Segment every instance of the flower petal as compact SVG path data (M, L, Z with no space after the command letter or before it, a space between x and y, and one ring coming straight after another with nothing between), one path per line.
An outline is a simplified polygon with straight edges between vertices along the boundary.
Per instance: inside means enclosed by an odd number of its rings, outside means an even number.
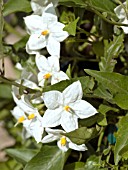
M91 104L86 101L82 100L78 100L72 104L70 104L70 106L74 111L77 116L81 119L87 118L96 114L97 112L97 111Z
M53 3L49 3L51 4L48 4L46 8L44 9L43 14L44 16L44 13L52 14L55 15L56 19L55 17L55 21L57 21L57 18L55 8L53 5ZM55 1L56 0L54 0L54 1Z
M44 87L45 79L43 77L46 73L39 72L38 74L38 78L39 86Z
M51 81L51 84L54 84L59 82L63 80L69 79L69 78L66 73L62 72L64 71L58 71L60 72L55 72L57 73L53 74Z
M52 134L49 134L47 135L43 138L41 142L44 143L49 143L55 141L59 139L59 137Z
M67 152L69 148L68 145L62 146L61 143L60 139L57 143L58 146L63 152Z
M46 47L46 40L44 36L40 36L39 32L38 34L32 34L29 39L26 46L27 46L28 49L35 51L36 49L36 51L41 49L45 47Z
M114 11L119 19L124 19L126 16L125 12L121 5L117 6L114 10ZM127 2L123 3L125 5L127 4L125 3Z
M48 41L46 46L48 51L50 55L60 56L60 43L55 39L51 36L49 35Z
M47 109L42 119L42 123L43 127L55 127L59 125L60 125L61 113L62 109L58 108L59 109L51 110Z
M44 71L48 72L52 70L51 69L48 61L46 57L42 55L40 55L39 52L36 56L35 60L36 62L37 68L38 66L39 71Z
M41 15L45 8L44 3L43 1L39 0L33 1L35 0L31 0L30 4L31 2L31 7L34 12L34 14L39 15Z
M35 55L40 51L38 50L33 50L29 48L29 44L27 42L26 47L26 52L29 54L35 54Z
M63 111L62 114L60 122L61 125L66 132L70 132L76 129L78 129L78 120L77 116L74 115L66 111Z
M24 21L26 25L28 30L29 30L30 34L31 34L43 29L45 26L43 23L43 21L42 17L41 17L37 15L29 15L31 16L24 17Z
M52 71L56 72L60 70L59 62L59 58L56 56L50 56L52 57L48 57L48 59L47 59Z
M77 81L75 82L70 85L63 91L64 101L65 105L69 105L67 104L72 103L76 101L77 100L81 99L83 94L82 91L82 89L80 81Z
M57 22L53 24L52 25L50 28L51 33L53 37L54 38L59 42L61 42L66 39L69 35L67 31L63 31L63 29L65 26L65 25L59 22Z
M58 129L45 128L45 131L49 134L53 134L59 136L60 136L61 133L65 133L65 131Z
M71 142L69 144L69 148L74 149L72 150L83 151L87 150L87 148L85 144L79 145L76 144Z
M24 111L17 106L15 107L14 108L11 112L14 117L18 120L21 116L24 116L26 119L26 114L25 116Z
M128 27L124 26L121 26L121 27L126 35L127 33L128 35ZM127 18L122 21L119 21L123 24L128 24L128 19Z
M63 97L61 92L57 91L50 91L48 92L43 93L43 99L45 104L47 108L53 110L58 107L61 106L59 105L63 103Z

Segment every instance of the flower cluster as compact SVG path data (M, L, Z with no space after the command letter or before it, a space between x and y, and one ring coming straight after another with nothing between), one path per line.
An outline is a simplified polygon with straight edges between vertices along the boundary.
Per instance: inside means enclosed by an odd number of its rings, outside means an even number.
M124 3L118 6L114 9L114 11L116 15L119 19L119 22L123 24L128 24L128 17L126 3L125 1ZM128 34L128 27L126 26L120 26L123 30L125 34Z
M39 0L32 0L31 5L33 10L33 14L24 18L28 34L30 35L29 39L26 45L26 53L35 55L35 62L38 72L36 75L34 75L26 70L22 69L21 79L17 80L17 83L21 84L26 87L30 89L35 90L35 97L33 97L33 94L23 90L23 94L20 88L13 86L12 91L13 98L16 104L15 108L11 111L13 115L17 120L15 126L22 123L23 127L26 131L26 137L34 137L37 143L41 142L44 143L48 143L57 140L57 144L59 148L65 152L69 148L81 151L85 151L87 149L85 144L79 145L72 143L72 141L64 135L66 132L70 132L75 130L79 128L78 120L81 119L87 118L97 113L97 111L91 104L84 100L82 100L83 93L81 84L79 80L73 83L66 88L62 92L55 90L44 92L43 93L43 89L49 82L51 85L70 78L64 72L60 70L60 66L59 62L60 56L60 43L68 37L68 33L62 29L66 26L59 22L55 11L58 1L47 0L43 1ZM41 52L45 46L50 56L46 58ZM36 96L36 91L42 94ZM43 110L44 105L47 108L44 112ZM47 136L44 135L44 130L47 133ZM57 127L57 129L54 128Z

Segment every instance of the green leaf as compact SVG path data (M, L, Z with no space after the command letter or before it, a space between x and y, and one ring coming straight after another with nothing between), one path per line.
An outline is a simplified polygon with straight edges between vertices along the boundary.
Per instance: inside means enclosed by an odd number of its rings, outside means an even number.
M125 76L118 73L114 73L104 72L97 71L86 69L85 72L94 77L95 77L95 79L103 85L106 89L110 91L110 92L114 97L113 96L113 101L120 107L123 109L128 109L128 99L127 101L128 97L128 76Z
M16 42L13 46L16 51L18 51L20 49L25 47L29 37L28 35L27 35L23 37L20 41Z
M105 115L108 111L109 111L119 112L119 109L109 106L103 104L102 103L99 107L98 111L103 114Z
M108 170L108 168L102 168L101 165L102 162L100 156L97 156L93 155L89 157L86 162L85 166L85 170L87 169L88 170Z
M69 23L74 21L75 19L75 14L73 12L69 11L63 11L60 17L60 21L65 24L69 24Z
M119 151L119 155L125 159L128 159L128 145L126 145Z
M4 6L3 15L6 16L10 14L16 12L20 12L18 11L23 12L29 13L30 11L31 13L31 9L30 2L27 0L21 0L23 1L15 0L8 0L7 3L4 4Z
M79 122L80 128L82 126L86 127L90 127L96 123L99 116L99 114L95 114L95 115L85 119L80 119Z
M105 86L103 86L100 82L98 86L94 91L94 95L100 98L104 99L109 102L112 103L114 102L112 101L113 99L113 95L108 91L107 91Z
M73 78L69 80L65 80L50 86L45 87L43 90L43 92L49 91L52 90L57 90L62 92L65 88L74 82L79 80L81 82L82 88L82 89L86 91L88 89L92 86L92 78L91 80L88 76L85 76L81 77Z
M108 72L112 72L114 68L116 63L117 63L116 60L113 59L119 56L119 55L123 50L124 46L123 41L124 41L124 37L122 33L121 35L117 36L114 37L113 42L112 40L109 44L107 40L104 41L105 46L104 49L104 57L101 57L101 62L99 63L100 71Z
M82 127L80 128L68 133L63 134L68 137L72 142L77 144L80 145L87 142L93 138L95 138L97 136L100 129L99 127L95 128L92 128Z
M71 64L69 64L68 69L67 67L66 73L70 79L72 77L71 74Z
M91 6L97 10L101 12L105 12L111 15L111 16L115 16L114 9L116 6L116 4L111 0L90 0L89 2L90 6Z
M75 6L78 7L76 6L85 7L86 4L85 3L83 0L61 0L58 2L62 5L71 6Z
M6 149L7 154L12 157L16 159L16 160L24 165L32 159L32 157L33 157L37 154L38 150L32 149Z
M94 53L98 56L103 56L104 54L104 47L103 42L99 41L97 42L93 42L92 45Z
M108 23L105 21L101 19L101 23L100 27L102 34L104 38L104 39L108 39L112 38L113 32L113 25Z
M63 152L56 146L50 146L44 145L46 146L43 146L41 150L36 156L31 159L25 167L24 170L61 170L63 169L65 156L64 152Z
M76 32L77 21L78 22L79 21L79 17L72 22L65 26L63 30L66 31L71 35L75 36Z
M64 170L85 170L85 163L83 162L75 162L70 164L69 164L64 167Z
M124 117L120 119L117 133L115 134L116 140L116 142L114 152L114 160L116 165L117 165L121 158L120 154L121 154L122 151L121 151L124 147L128 145L128 116L124 116Z
M0 98L11 99L12 99L11 88L11 86L6 84L0 84Z

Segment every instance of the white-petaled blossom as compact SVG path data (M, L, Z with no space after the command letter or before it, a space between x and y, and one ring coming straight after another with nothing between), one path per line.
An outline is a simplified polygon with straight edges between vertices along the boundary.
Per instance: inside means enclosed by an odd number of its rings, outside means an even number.
M36 56L36 64L40 72L38 73L38 77L39 85L43 87L44 85L45 80L49 80L49 79L51 80L51 84L54 84L63 80L69 79L67 75L62 71L60 71L59 60L60 59L56 56L51 56L47 58L45 56L41 55L38 53Z
M31 5L32 9L34 12L34 14L41 15L42 15L43 12L48 10L46 8L51 2L53 5L53 7L56 7L58 3L58 0L31 0ZM54 12L55 13L54 9L51 10L53 11L49 11L53 13Z
M16 81L16 82L20 84L22 81L22 85L24 85L24 86L29 88L30 89L38 90L39 91L41 90L40 87L38 87L36 83L28 79L32 79L33 78L33 74L30 73L25 71L24 69L22 72L22 77L26 77L25 76L27 77L24 79L20 79ZM19 91L19 87L13 86L12 87L12 92L13 96L18 96L17 97L16 99L18 99L20 96ZM38 104L42 102L43 100L42 101L41 97L37 97L35 98L34 98L30 101L34 104ZM24 91L24 95L26 94L28 99L32 98L33 94L30 93L30 95L25 89ZM15 101L15 97L14 98Z
M43 93L43 95L42 97L46 106L48 109L46 110L42 120L44 127L55 127L59 125L61 125L66 132L69 132L74 130L78 128L78 118L82 119L87 118L97 113L96 109L89 103L87 101L81 100L83 94L81 85L80 81L76 81L66 88L62 93L58 91L51 91Z
M124 9L120 4L119 6L117 6L114 10L114 11L119 19L119 22L123 24L128 24L128 17L125 10ZM120 26L123 30L125 34L128 34L128 27L124 26ZM126 3L127 2L123 3L123 4L126 9Z
M30 100L31 96L31 94L24 94L20 95L19 90L19 88L15 86L12 86L12 95L15 102L17 106L12 110L13 117L14 116L17 120L17 121L16 125L20 123L23 123L23 126L30 135L34 137L37 142L40 142L41 140L44 129L42 125L42 118L39 113L37 108L33 107L29 100ZM23 81L23 85L32 89L38 89L39 91L39 87L33 82L29 80L25 79ZM41 98L36 98L33 103L39 103L41 102ZM17 83L21 83L21 80L18 80Z
M23 123L23 126L31 136L33 136L37 142L40 142L42 137L42 135L44 131L44 129L42 125L42 118L39 113L36 107L35 109L30 103L27 97L27 96L22 95L20 99L15 95L17 93L12 91L13 98L14 100L17 105L12 111L11 111L13 115L17 120L17 121L16 125L20 123Z
M78 145L72 142L71 141L69 138L63 135L60 134L65 133L65 131L57 129L58 130L54 129L46 128L45 129L48 134L49 135L47 135L43 138L41 142L44 143L49 143L57 140L57 144L60 149L65 152L70 148L71 149L79 151L83 151L87 150L87 146L86 148L85 144Z
M36 54L37 52L45 47L46 47L50 55L55 55L59 56L60 54L60 42L61 42L68 37L68 33L65 31L63 31L63 29L65 25L57 21L57 16L50 13L43 12L42 16L35 15L31 15L24 18L25 23L27 28L27 30L30 35L29 39L26 45L26 51L30 54Z

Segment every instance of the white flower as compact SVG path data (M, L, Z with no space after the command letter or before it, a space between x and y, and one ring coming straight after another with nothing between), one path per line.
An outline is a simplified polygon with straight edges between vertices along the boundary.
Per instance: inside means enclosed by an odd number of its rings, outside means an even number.
M21 123L23 124L23 126L30 135L34 137L38 144L41 141L43 132L44 132L44 129L41 122L41 117L37 111L38 110L33 109L33 113L32 111L32 107L30 107L30 110L27 110L29 112L25 112L25 106L22 110L19 106L15 106L17 107L13 107L15 108L11 111L13 116L17 119L17 124L16 122L15 126ZM23 105L24 104L20 105L23 106ZM28 105L27 108L28 109Z
M123 9L121 5L117 6L114 10L114 11L119 19L119 22L123 24L128 24L128 16L126 15L126 11ZM123 30L125 34L128 34L128 27L124 26L120 26ZM126 9L126 3L127 2L123 3L123 4Z
M15 102L17 106L12 110L13 117L14 116L17 120L17 121L16 125L20 123L23 123L23 126L30 135L34 137L37 142L40 142L41 140L44 129L42 125L42 118L39 113L37 108L33 107L29 100L30 100L31 96L31 94L24 94L20 95L19 88L15 86L12 86L12 95ZM24 79L23 81L23 85L32 89L40 89L35 83L30 81L31 80ZM33 103L38 103L42 102L41 98L38 98L34 100ZM21 80L16 81L19 83L21 83Z
M37 52L45 47L46 47L50 55L55 55L59 56L60 54L60 42L61 42L68 37L68 33L65 31L63 31L63 29L65 25L57 21L57 16L50 13L46 13L44 12L42 16L34 15L28 16L24 18L25 23L27 28L27 30L30 35L30 37L26 45L26 51L30 54L36 54Z
M40 15L44 12L48 12L47 11L46 7L50 4L52 3L54 8L55 7L56 7L58 3L59 0L31 0L31 5L32 9L34 12L34 14ZM52 9L53 12L51 13L55 12L54 13L56 12Z
M36 64L40 72L38 73L38 77L39 85L43 87L44 85L45 80L50 78L51 80L51 84L54 84L63 80L69 79L67 75L62 71L60 71L59 60L57 56L53 56L46 58L45 56L41 55L38 53L36 56Z
M83 93L82 94L82 89L80 81L76 81L78 82L75 82L66 88L62 93L58 91L53 91L45 92L42 97L43 97L44 101L45 104L48 109L46 111L43 117L42 122L45 128L46 127L55 127L59 125L61 125L66 132L69 132L74 130L78 128L78 118L82 119L87 118L97 113L96 109L89 103L87 101L81 100Z
M30 79L32 78L32 75L27 72L23 70L23 73L22 78L25 73L26 73L25 77L29 79L20 79L16 81L17 83L21 84L21 80L22 81L22 85L31 89L37 90L40 91L41 90L40 87L37 86L37 84L29 80ZM19 87L13 86L12 87L12 92L13 98L16 103L18 102L17 100L20 96L21 98L19 91ZM30 101L34 104L38 104L42 102L43 100L42 101L41 97L38 97ZM26 92L26 94L29 99L32 98L32 97L34 95L30 93L30 95L27 91L23 91ZM24 92L24 97L25 95L25 94ZM37 93L34 94L35 96L36 94Z
M40 142L42 137L42 135L44 131L44 129L42 125L42 118L39 113L36 107L35 109L30 103L27 97L27 96L22 95L19 100L18 98L16 94L17 94L16 92L12 91L13 98L15 102L18 105L11 111L13 115L17 120L17 121L16 125L20 123L23 123L23 125L29 134L34 137L37 142Z
M41 142L43 143L47 143L57 140L57 144L60 149L65 152L70 148L74 150L80 151L84 151L88 149L87 148L85 145L86 144L78 145L72 142L71 141L68 137L60 135L62 134L60 133L66 133L62 130L58 130L47 128L45 129L48 134L48 135L43 138Z

